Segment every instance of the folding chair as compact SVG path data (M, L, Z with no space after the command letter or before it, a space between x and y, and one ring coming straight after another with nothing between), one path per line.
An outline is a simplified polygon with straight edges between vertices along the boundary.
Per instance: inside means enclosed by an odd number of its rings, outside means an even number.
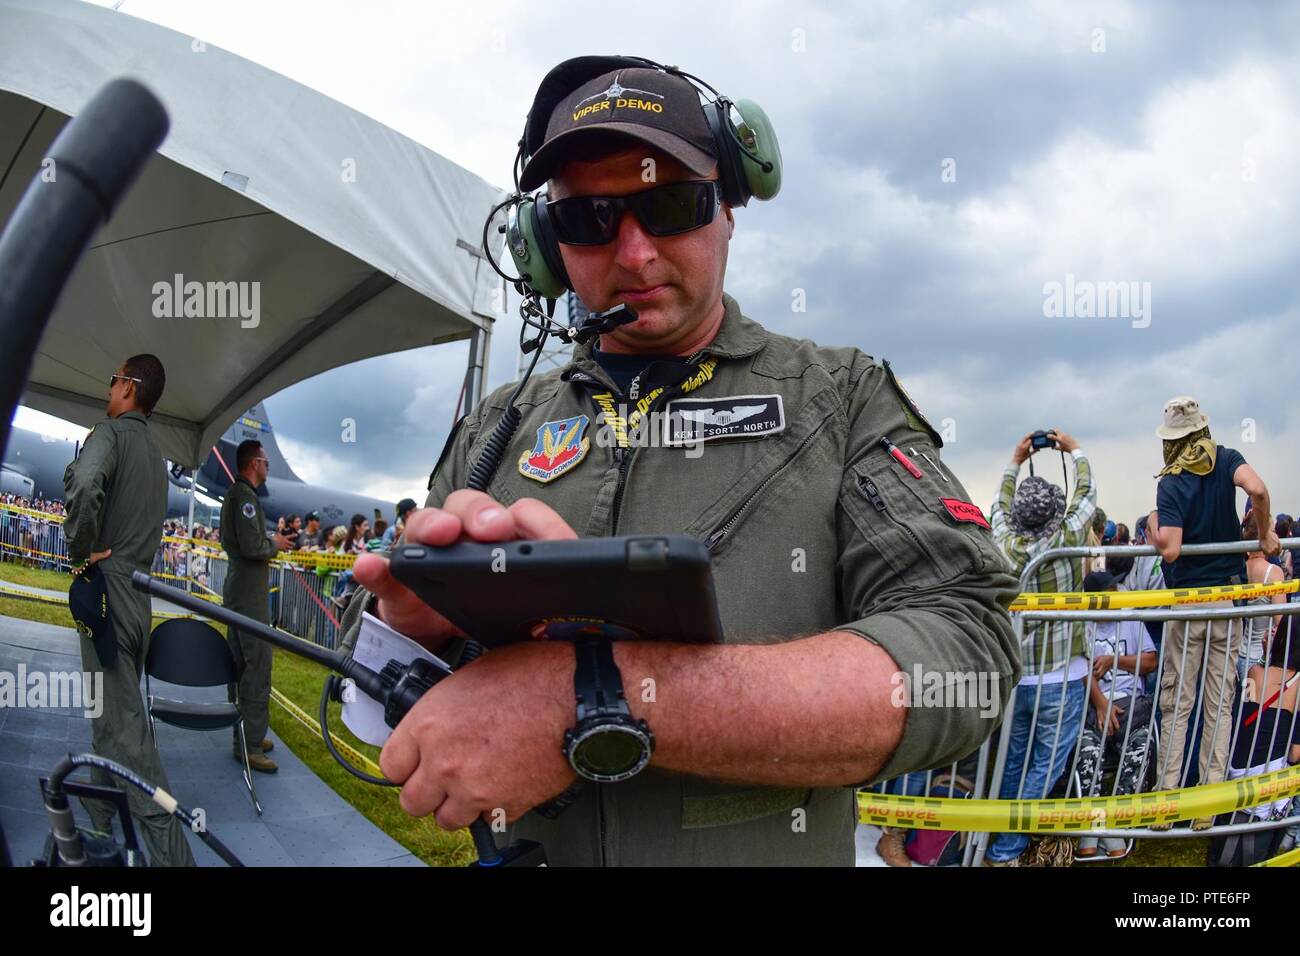
M218 631L206 622L190 618L176 618L160 624L152 633L145 666L147 703L151 732L156 740L155 718L173 726L200 731L220 730L234 726L238 728L244 761L243 778L257 813L262 814L250 768L243 721L236 704L228 702L188 702L153 696L149 681L151 677L174 684L191 687L206 687L236 684L235 664L227 642Z

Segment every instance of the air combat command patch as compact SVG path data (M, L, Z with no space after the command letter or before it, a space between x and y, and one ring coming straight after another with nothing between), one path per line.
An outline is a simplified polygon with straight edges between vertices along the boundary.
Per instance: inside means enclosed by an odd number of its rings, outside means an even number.
M537 430L537 440L532 449L521 456L518 465L519 472L524 476L542 483L548 483L576 466L586 455L590 446L590 439L583 436L589 421L588 416L582 414L562 420L545 422Z

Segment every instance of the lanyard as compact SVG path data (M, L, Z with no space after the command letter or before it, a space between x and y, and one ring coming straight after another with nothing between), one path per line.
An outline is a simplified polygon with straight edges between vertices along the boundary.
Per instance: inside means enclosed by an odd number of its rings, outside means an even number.
M628 388L628 399L637 403L626 416L620 414L620 410L627 407L615 403L616 396L609 390L593 394L592 399L596 405L604 422L613 432L616 448L630 448L629 432L635 433L642 420L658 398L667 391L668 386L657 386L638 399L642 371L633 379ZM689 393L711 380L717 365L717 359L710 358L703 361L684 378L674 389L681 394Z

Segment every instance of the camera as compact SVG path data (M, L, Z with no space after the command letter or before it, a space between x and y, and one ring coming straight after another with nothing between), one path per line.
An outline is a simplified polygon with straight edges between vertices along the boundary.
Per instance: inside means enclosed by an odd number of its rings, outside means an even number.
M1035 450L1058 447L1055 432L1046 430L1039 430L1031 433L1031 447Z

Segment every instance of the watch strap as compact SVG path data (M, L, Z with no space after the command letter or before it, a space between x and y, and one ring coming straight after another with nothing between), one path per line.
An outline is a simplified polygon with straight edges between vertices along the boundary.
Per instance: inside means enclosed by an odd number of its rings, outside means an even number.
M578 726L591 718L623 715L631 718L631 712L626 703L621 675L614 660L613 642L605 638L587 638L575 642L576 663L575 670L575 690Z

